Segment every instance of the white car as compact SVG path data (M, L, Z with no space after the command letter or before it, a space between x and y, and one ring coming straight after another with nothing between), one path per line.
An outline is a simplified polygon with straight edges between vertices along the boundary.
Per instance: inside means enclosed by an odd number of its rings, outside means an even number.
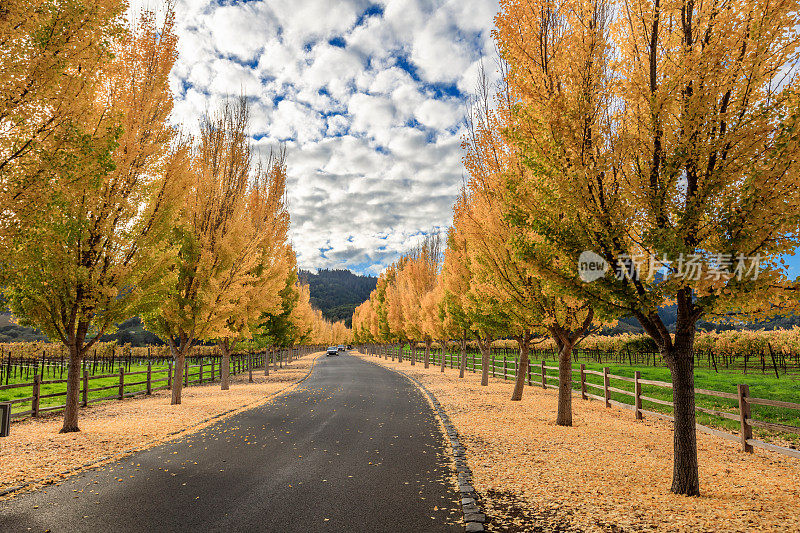
M339 350L337 346L331 346L327 348L326 356L330 356L333 355L338 356L339 354Z

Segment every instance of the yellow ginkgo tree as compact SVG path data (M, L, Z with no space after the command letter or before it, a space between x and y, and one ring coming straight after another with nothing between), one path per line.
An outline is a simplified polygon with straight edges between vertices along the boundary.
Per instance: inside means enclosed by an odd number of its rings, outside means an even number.
M172 404L180 404L185 360L192 347L201 341L223 339L223 353L233 338L251 337L250 324L264 311L280 305L279 291L286 271L282 263L285 259L284 238L288 220L282 200L285 183L282 158L274 159L269 169L260 169L253 164L248 132L248 106L245 97L234 101L226 101L218 111L202 120L199 141L192 151L188 170L190 177L188 193L175 234L179 247L177 262L174 267L175 281L157 311L145 316L145 325L169 345L175 363L172 384ZM223 382L227 382L223 363Z
M89 103L80 117L72 117L69 134L51 147L53 166L36 166L37 189L35 210L23 202L6 202L1 229L4 293L15 316L25 325L35 326L70 349L63 432L78 431L78 399L82 358L104 332L130 317L153 308L159 302L171 275L167 271L176 253L170 238L176 207L182 203L186 180L187 153L167 120L173 107L168 77L177 55L174 16L169 10L162 25L157 24L153 14L145 11L129 29L119 34L109 46L115 57L98 71L96 83L87 86Z
M47 0L4 0L0 6L0 199L3 205L14 203L16 212L25 207L35 210L46 197L49 177L56 166L63 165L64 173L79 160L90 167L95 154L90 150L78 150L74 139L87 124L85 119L95 115L97 87L107 79L106 71L127 31L122 18L128 3L122 0L95 0L91 2Z
M431 300L425 305L426 299L435 289L440 268L441 258L441 239L439 233L431 233L426 235L421 244L417 246L408 253L403 268L398 272L397 285L398 294L402 311L402 328L406 337L412 344L412 352L416 342L423 341L425 348L423 359L424 367L428 369L430 362L430 349L434 339L435 321L438 314L436 301ZM412 365L415 359L412 355Z
M551 337L558 348L559 362L559 393L556 424L566 426L572 426L572 355L574 347L587 335L595 321L594 309L588 301L565 291L548 277L549 258L523 254L514 244L520 242L520 231L512 225L516 212L505 191L507 184L521 181L532 171L522 162L518 147L505 136L513 119L514 100L507 85L502 85L495 95L490 92L485 76L480 76L478 96L469 118L468 135L464 142L466 166L470 174L465 220L455 219L465 227L474 256L472 263L477 277L472 291L476 309L494 309L491 313L476 321L496 330L504 323L509 333L516 333L520 347L520 358L512 400L520 400L528 368L528 345L532 337ZM506 72L505 64L500 62L501 72ZM528 230L529 240L533 238Z
M281 292L295 267L294 252L288 242L289 216L284 201L286 179L285 162L285 151L281 150L271 154L266 166L257 165L246 195L246 213L249 218L249 224L239 230L247 232L243 245L238 251L239 258L229 273L234 277L241 273L240 268L250 268L238 281L231 280L231 291L239 290L241 296L231 304L227 313L227 325L218 343L222 356L221 389L228 390L230 383L229 376L230 356L238 341L252 338L265 315L272 315L280 313L284 304Z
M798 54L800 14L798 2L749 1L719 2L624 0L615 3L598 0L505 0L494 31L502 54L509 66L506 76L514 111L505 131L528 170L504 182L504 200L516 233L515 249L543 276L568 295L588 302L602 316L634 315L658 347L672 374L674 425L673 493L699 495L694 388L694 343L697 321L704 317L760 317L792 304L780 258L797 246L800 193L798 166ZM657 312L664 303L676 304L677 321L671 332Z
M466 194L463 190L454 208L454 217L453 226L448 229L445 249L443 253L442 271L440 284L442 293L439 305L440 319L443 323L444 327L449 332L448 339L458 339L460 349L459 368L459 377L464 379L467 360L466 353L468 340L473 337L472 329L473 323L467 300L471 285L471 277L469 257L466 239L459 232L459 218L466 208Z

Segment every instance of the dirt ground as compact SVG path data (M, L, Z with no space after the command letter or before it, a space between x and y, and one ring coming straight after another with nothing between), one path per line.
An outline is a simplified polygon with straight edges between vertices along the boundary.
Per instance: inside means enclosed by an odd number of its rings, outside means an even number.
M81 410L79 414L80 433L58 434L62 424L61 414L57 413L37 419L31 418L12 423L10 436L0 440L0 492L22 485L28 490L56 482L89 466L96 466L197 430L234 413L267 402L271 397L288 388L308 374L318 354L310 354L296 360L265 377L262 370L254 371L254 384L247 383L247 374L232 376L230 390L221 392L219 382L190 387L183 389L181 405L170 406L170 391L158 391L151 396L99 403Z
M397 363L365 355L366 360L399 369L420 381L439 399L457 428L474 476L474 484L489 519L488 530L512 532L531 531L800 531L800 460L757 449L753 455L742 452L736 444L704 433L697 433L700 470L701 497L687 497L671 494L673 432L670 423L658 420L634 421L632 411L604 407L601 402L573 399L573 428L556 426L557 391L526 386L522 402L510 402L513 382L491 379L488 387L480 387L480 375L470 373L461 381L456 370L447 369L443 375L436 366L425 371L422 364Z

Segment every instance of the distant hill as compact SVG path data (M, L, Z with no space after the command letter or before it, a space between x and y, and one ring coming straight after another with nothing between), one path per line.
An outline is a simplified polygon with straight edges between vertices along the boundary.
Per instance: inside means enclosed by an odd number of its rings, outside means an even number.
M157 336L143 329L141 320L137 317L133 317L118 326L118 330L113 333L101 337L101 341L106 342L115 341L121 344L129 343L133 346L159 345L164 344ZM11 342L48 341L47 337L36 329L21 326L13 322L12 315L3 312L0 316L0 343Z
M320 310L327 319L335 321L343 320L349 328L352 322L352 315L355 308L368 299L371 291L375 289L377 281L376 277L358 275L348 270L334 270L320 269L316 274L303 270L299 270L299 280L309 285L312 306Z
M8 313L0 313L0 342L18 342L41 341L46 341L47 337L40 332L34 329L21 326L17 324L12 320L12 316Z
M308 271L300 270L299 277L302 281L309 284L312 305L321 311L328 320L343 321L350 328L354 309L369 298L370 292L375 288L377 281L376 277L358 275L348 270L330 270L322 269L315 274ZM136 347L151 344L162 344L161 340L153 334L143 329L141 320L136 316L119 325L117 330L112 334L102 336L101 341L116 341L120 343L129 343ZM0 293L0 342L46 341L47 337L35 329L21 326L14 322Z
M351 328L353 310L369 298L370 293L376 286L377 278L355 274L348 270L330 270L322 269L316 274L303 270L299 270L299 279L310 285L311 303L330 320L342 320ZM11 342L45 341L47 337L35 329L21 326L15 323L0 293L0 343ZM143 346L151 344L164 344L155 335L143 329L141 320L136 316L119 325L117 330L112 334L103 336L101 340L132 344L134 346ZM789 315L758 322L739 324L725 324L703 321L697 322L698 330L759 330L788 329L800 325L800 315ZM602 329L601 334L611 335L626 333L644 333L643 329L634 317L620 318L615 327ZM676 305L671 305L660 308L659 313L669 331L674 331L676 316Z
M733 330L761 330L788 329L800 325L800 316L794 315L778 316L759 322L748 322L740 323L718 322L703 320L697 322L697 331L707 331L714 330L718 331ZM601 333L607 335L613 335L625 333L644 333L644 329L635 317L626 317L620 319L613 328L603 328ZM669 332L674 332L677 319L677 306L673 304L659 309L658 313Z

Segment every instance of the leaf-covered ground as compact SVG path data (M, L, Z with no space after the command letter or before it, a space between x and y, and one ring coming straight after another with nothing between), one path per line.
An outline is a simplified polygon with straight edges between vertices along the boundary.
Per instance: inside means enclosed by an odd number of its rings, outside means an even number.
M447 369L442 375L436 367L425 370L422 364L397 363L373 357L365 358L392 368L399 368L424 383L439 399L459 431L474 478L474 483L490 520L488 530L509 532L538 531L745 531L757 530L800 531L800 460L757 449L753 455L742 453L736 444L702 433L697 433L702 496L689 498L670 493L672 470L672 429L669 423L656 420L634 421L632 411L605 408L601 402L573 399L573 428L555 426L557 391L527 386L521 402L510 402L513 382L491 379L488 387L481 387L479 375L469 374L461 381L456 370Z
M26 483L35 482L25 488L30 489L68 477L64 473L78 470L88 463L100 464L116 459L133 451L150 447L186 432L195 431L209 424L209 418L234 410L239 410L260 404L306 375L316 355L307 355L265 377L262 370L254 371L254 384L247 383L247 373L231 377L230 391L221 391L219 382L183 389L181 405L171 407L169 391L160 391L151 396L96 404L80 411L79 417L80 433L58 434L62 421L60 414L12 423L11 435L0 440L0 492Z

